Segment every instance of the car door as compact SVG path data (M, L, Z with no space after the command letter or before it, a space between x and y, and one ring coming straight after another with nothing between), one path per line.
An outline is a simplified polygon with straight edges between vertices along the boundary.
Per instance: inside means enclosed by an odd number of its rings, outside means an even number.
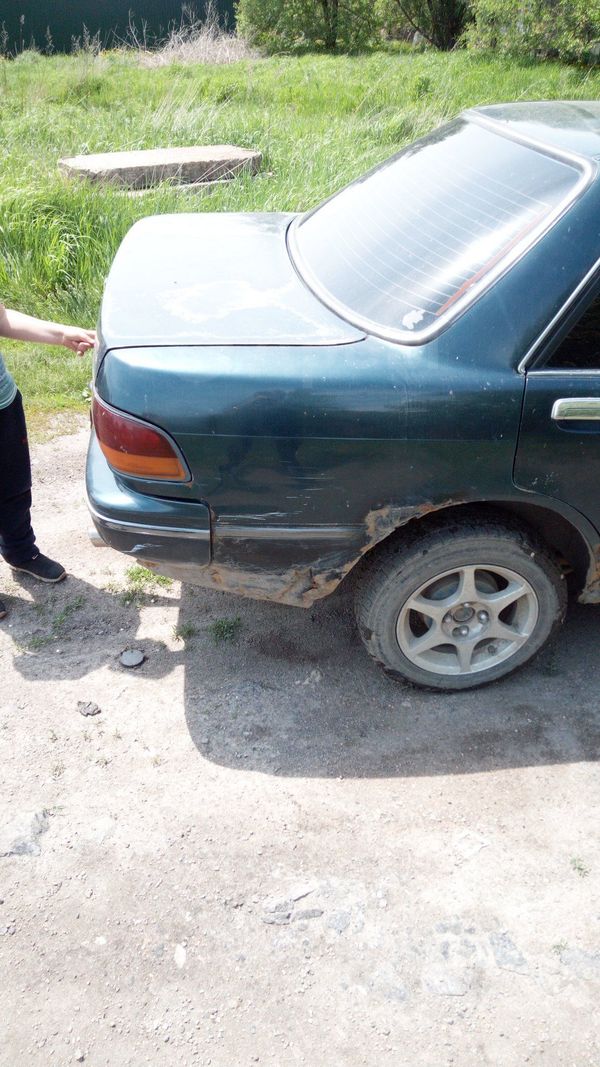
M532 368L527 370L523 412L514 469L514 481L519 488L560 499L584 514L600 531L600 281L596 281L576 303L545 344Z

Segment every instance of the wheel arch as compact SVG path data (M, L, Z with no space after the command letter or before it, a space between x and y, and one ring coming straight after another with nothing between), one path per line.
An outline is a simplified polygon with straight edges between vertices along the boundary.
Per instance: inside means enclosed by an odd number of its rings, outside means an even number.
M536 500L520 500L512 498L495 498L486 500L451 503L444 502L437 506L428 506L427 510L415 510L415 514L372 543L354 570L358 574L363 567L368 565L378 551L395 540L401 543L418 535L419 531L479 517L482 521L491 518L519 524L534 531L553 553L564 569L573 575L573 581L580 600L586 603L600 602L600 546L598 534L586 518L574 509L560 501Z

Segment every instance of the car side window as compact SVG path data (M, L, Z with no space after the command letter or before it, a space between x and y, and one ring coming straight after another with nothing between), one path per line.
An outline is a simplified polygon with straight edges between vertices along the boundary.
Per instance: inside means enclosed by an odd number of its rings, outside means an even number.
M579 370L600 370L600 294L598 294L579 318L570 328L546 362L545 366L552 369Z

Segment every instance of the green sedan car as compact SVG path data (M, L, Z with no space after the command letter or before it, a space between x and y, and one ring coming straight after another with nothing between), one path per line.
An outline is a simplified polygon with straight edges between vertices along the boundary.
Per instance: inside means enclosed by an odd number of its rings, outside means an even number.
M94 376L93 425L87 467L88 502L99 539L163 574L237 594L308 608L353 574L358 627L368 652L391 674L424 686L455 691L491 682L522 666L541 649L565 615L568 587L584 604L600 601L600 178L600 104L547 101L475 108L422 139L306 214L184 214L146 218L134 226L118 251L106 284Z

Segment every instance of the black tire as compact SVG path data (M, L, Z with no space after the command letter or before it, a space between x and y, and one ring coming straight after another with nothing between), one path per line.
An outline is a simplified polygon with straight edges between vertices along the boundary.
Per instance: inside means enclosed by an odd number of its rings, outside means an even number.
M509 520L467 517L412 531L383 546L366 565L356 596L355 611L360 634L370 655L390 674L422 687L451 691L471 689L496 680L522 667L536 655L564 619L567 601L566 583L547 547L529 530ZM460 603L460 578L467 582L472 577L476 594L466 603ZM505 590L508 601L514 589L513 603L500 611L499 597ZM422 603L436 610L437 621L417 609ZM462 625L453 616L471 612L472 617ZM420 644L431 644L438 636L439 642L420 652ZM503 637L508 625L515 640ZM452 608L439 606L438 596ZM469 667L463 662L471 656ZM420 591L420 600L412 600Z

